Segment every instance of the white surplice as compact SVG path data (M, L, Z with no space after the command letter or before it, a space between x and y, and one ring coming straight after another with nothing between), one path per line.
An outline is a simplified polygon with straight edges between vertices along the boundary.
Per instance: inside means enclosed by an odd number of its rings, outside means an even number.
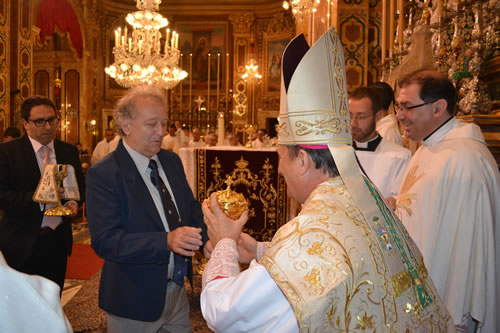
M355 151L360 163L367 175L377 187L384 197L388 197L397 195L407 166L411 158L411 152L405 148L383 138L374 152L359 150Z
M395 143L402 146L402 138L397 126L397 121L393 115L389 114L381 119L376 123L376 130L383 138L387 140Z
M115 135L114 139L108 142L105 138L99 142L98 143L94 149L91 159L91 164L93 165L99 161L103 158L108 154L115 150L119 142L121 136Z
M73 332L72 328L62 309L58 285L48 279L38 276L28 275L17 271L8 266L1 252L0 253L0 332L52 332L56 333L61 332Z
M441 297L445 301L456 325L460 324L464 315L469 314L483 325L482 332L495 332L495 320L498 315L498 310L495 306L495 290L498 285L495 275L495 265L500 268L500 258L495 256L494 238L499 243L500 215L500 179L497 165L488 149L478 126L474 124L468 124L453 118L425 140L408 165L397 201L397 213L423 254L428 270Z

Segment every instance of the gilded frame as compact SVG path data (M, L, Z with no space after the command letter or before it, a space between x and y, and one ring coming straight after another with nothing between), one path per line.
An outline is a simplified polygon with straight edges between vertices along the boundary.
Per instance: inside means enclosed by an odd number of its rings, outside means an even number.
M291 39L290 34L286 33L284 34L272 35L264 36L263 45L263 71L264 91L264 95L280 95L281 73L281 60L283 52L285 48Z

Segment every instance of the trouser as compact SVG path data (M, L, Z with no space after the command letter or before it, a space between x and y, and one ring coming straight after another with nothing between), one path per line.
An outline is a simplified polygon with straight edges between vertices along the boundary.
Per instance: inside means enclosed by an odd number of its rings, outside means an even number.
M162 313L159 319L153 322L139 321L116 316L106 312L107 326L108 333L133 333L137 332L146 333L154 333L158 332L165 333L175 333L192 332L191 324L189 316L189 303L185 289L172 281L168 282L166 294L165 305Z
M64 237L62 222L55 230L45 227L40 230L40 234L34 247L31 255L25 264L20 267L19 271L32 275L39 275L52 281L59 285L61 294L63 289L67 265L67 250Z

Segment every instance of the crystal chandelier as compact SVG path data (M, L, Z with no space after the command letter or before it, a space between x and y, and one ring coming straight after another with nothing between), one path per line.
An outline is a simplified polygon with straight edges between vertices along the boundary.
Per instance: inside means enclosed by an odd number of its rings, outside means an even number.
M115 45L113 49L115 62L104 71L123 87L131 87L144 84L154 84L165 89L173 88L182 80L187 77L187 73L178 67L180 52L178 48L178 42L179 36L176 32L169 29L165 30L165 42L163 47L160 42L162 36L160 29L165 28L170 23L158 11L161 0L137 0L138 11L127 14L126 21L134 28L130 37L126 26L123 32L120 27L115 32Z
M302 19L303 15L304 15L317 12L317 8L319 5L321 0L286 0L284 1L283 2L283 7L286 11L290 8L291 8L293 15L297 18Z

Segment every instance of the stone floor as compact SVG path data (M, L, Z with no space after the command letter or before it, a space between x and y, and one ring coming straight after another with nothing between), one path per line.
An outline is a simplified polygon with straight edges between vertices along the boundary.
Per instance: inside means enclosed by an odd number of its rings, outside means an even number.
M100 276L100 270L89 280L66 280L62 298L63 309L71 324L75 333L100 332L106 332L106 322L104 312L98 306L98 291ZM195 273L192 289L187 279L185 286L190 303L190 314L193 331L198 333L211 332L201 314L199 299L201 291L201 276ZM86 244L90 244L90 238L88 233L88 229L85 223L79 223L74 225L73 234L75 243Z

